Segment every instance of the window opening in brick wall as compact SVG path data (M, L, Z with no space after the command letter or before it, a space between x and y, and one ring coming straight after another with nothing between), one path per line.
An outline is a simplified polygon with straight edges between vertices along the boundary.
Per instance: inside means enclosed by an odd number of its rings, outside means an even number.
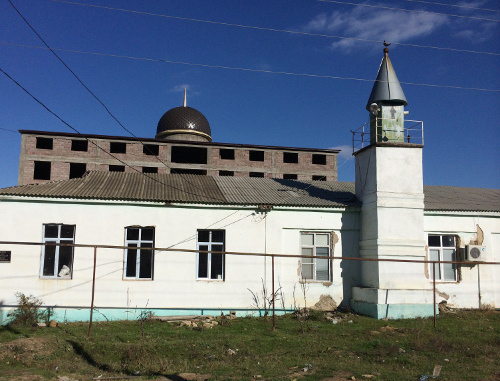
M252 161L264 161L264 151L249 150L249 160Z
M74 244L75 229L75 225L53 224L43 224L43 242L51 244L42 246L42 254L41 277L48 278L64 278L71 279L72 277L73 263L73 256L74 248L70 246L56 246L56 244Z
M249 177L257 177L262 178L264 177L264 173L262 172L250 172L249 175Z
M109 165L109 171L112 172L124 172L125 170L125 166L121 165Z
M207 175L207 171L206 170L198 169L178 168L171 168L170 173L173 174L186 174L203 175Z
M143 147L143 152L145 155L154 156L158 156L159 154L159 147L158 145L150 144L144 144Z
M219 151L220 159L227 160L234 160L235 158L235 154L234 149L220 149Z
M219 176L234 176L234 171L228 171L223 170L219 171Z
M207 164L207 149L205 148L184 146L171 146L171 162L177 163L200 164Z
M326 155L322 154L313 154L312 157L312 164L325 165L326 165Z
M70 163L70 166L69 179L78 178L82 177L85 174L87 165L85 164L87 163Z
M283 174L283 179L285 179L296 180L298 177L298 175L296 174Z
M38 180L50 180L51 170L51 162L45 161L35 161L34 164L34 174L33 179Z
M71 140L71 150L74 151L80 151L84 152L88 151L88 142L87 140L75 139L73 140Z
M313 175L312 178L312 180L317 181L326 181L326 176L320 175Z
M324 281L331 281L331 276L330 269L331 267L329 258L321 258L330 256L330 233L301 232L301 254L305 256L312 256L315 258L301 258L301 276L303 280Z
M428 235L429 260L434 261L456 261L456 251L455 236L451 235ZM436 280L443 281L457 281L457 265L449 263L440 263L435 265L436 271ZM433 279L433 265L429 264L430 279Z
M158 173L158 167L142 167L142 173Z
M283 152L283 162L286 163L298 163L298 153L287 152Z
M126 152L126 150L127 144L122 142L110 142L110 152L113 153L120 153L125 154Z
M198 253L197 279L224 280L225 272L225 255L217 252L221 252L225 251L225 230L198 230L197 249L201 251L214 251L214 253Z
M52 150L53 148L53 139L51 138L40 137L36 137L36 147L37 149L41 149Z
M125 246L130 247L130 249L125 249L124 268L124 277L127 279L153 279L154 257L154 250L151 249L154 247L154 227L125 227L126 235Z

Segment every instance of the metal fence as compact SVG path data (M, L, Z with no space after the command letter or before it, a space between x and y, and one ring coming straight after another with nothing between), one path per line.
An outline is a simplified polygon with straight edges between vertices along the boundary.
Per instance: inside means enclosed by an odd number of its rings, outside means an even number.
M147 249L157 252L208 253L212 253L228 255L243 256L271 257L272 285L272 329L275 330L276 322L275 304L277 291L275 286L275 258L281 258L314 259L318 257L314 256L274 253L241 252L227 251L205 251L193 249L186 249L154 247ZM13 245L42 246L46 245L88 248L93 248L93 269L91 299L89 323L88 336L90 337L92 328L96 279L96 273L98 249L117 249L121 250L130 249L138 249L134 247L111 245L85 244L70 244L30 242L12 241L0 241L0 245ZM374 258L347 257L330 255L331 256L322 256L321 259L348 261L373 262L388 262L411 263L427 264L432 265L433 305L434 317L434 327L436 327L436 265L443 264L470 265L472 262L461 261L442 261L420 260L402 259ZM481 294L480 265L500 265L500 262L482 261L473 262L477 267L478 291L478 308L482 308Z

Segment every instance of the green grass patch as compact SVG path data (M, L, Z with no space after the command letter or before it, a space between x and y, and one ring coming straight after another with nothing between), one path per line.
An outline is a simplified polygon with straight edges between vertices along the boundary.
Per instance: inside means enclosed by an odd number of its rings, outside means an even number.
M382 321L350 314L342 315L341 323L333 324L322 317L307 321L309 328L302 332L299 322L291 315L276 317L276 331L271 331L271 318L239 318L209 329L195 329L157 321L144 323L144 338L139 323L135 321L107 322L94 323L91 338L87 338L88 323L61 324L56 328L29 328L13 326L0 328L0 380L28 376L37 376L41 379L67 375L79 379L90 379L100 375L104 377L135 376L139 379L151 379L165 377L174 379L184 372L210 376L215 380L238 379L254 379L258 375L267 380L307 378L314 381L328 378L342 380L354 376L356 380L365 379L362 375L372 375L372 380L416 380L422 374L431 374L436 363L443 366L440 380L498 380L500 376L497 359L499 351L499 314L495 311L463 311L439 315L438 327L434 328L432 319L415 319Z

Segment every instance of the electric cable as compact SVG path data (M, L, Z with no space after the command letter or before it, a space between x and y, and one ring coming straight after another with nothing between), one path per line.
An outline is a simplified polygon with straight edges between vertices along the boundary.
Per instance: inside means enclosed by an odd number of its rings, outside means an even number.
M239 67L234 67L219 65L214 65L179 61L141 57L130 56L96 52L61 49L54 48L53 50L82 54L87 54L92 55L126 59L165 63L202 67L231 70L272 74L277 74L293 76L297 76L317 78L348 80L367 82L388 82L384 81L363 78L326 75L280 71L276 71L261 69L255 69ZM421 83L407 82L399 81L400 84L438 88L444 88L464 90L482 91L491 92L498 92L500 90L483 88L457 86L451 85L441 85ZM0 42L0 44L30 48L43 49L48 49L44 47L16 44Z
M450 4L433 2L420 0L399 0L402 1L420 3L432 5L444 6L460 8L476 10L494 12L500 12L500 10L482 8L469 6L466 5Z
M347 2L336 0L317 0L315 1L346 5L355 6L386 9L389 10L393 10L409 12L414 12L428 14L435 14L437 15L471 19L478 20L486 21L499 22L499 19L493 19L470 16L451 14L420 10L413 10L401 8L397 8L379 5L374 5L359 3L355 3ZM62 1L60 0L50 0L53 1Z
M385 41L351 37L330 35L310 32L262 27L240 24L214 21L210 20L199 19L176 16L140 11L104 6L61 0L49 0L51 1L69 4L116 11L137 14L188 21L218 25L242 28L266 31L277 32L301 35L339 39L344 39L362 42L368 42L381 44ZM477 54L500 55L497 53L454 48L415 44L396 42L392 42L393 45L407 46L411 47L435 49Z
M108 155L112 157L124 165L130 168L134 171L149 179L162 185L170 188L175 189L188 194L210 198L214 200L219 202L224 201L210 196L205 194L200 194L191 192L181 188L176 187L172 185L166 184L159 180L144 173L143 173L116 156L111 153L107 151L92 140L88 138L74 127L64 120L41 101L37 98L18 82L1 68L0 67L0 71L40 105L64 124L75 132L80 135L89 142Z
M56 57L77 80L92 96L106 111L121 127L138 141L140 142L144 149L145 149L153 156L159 161L167 168L172 169L156 155L134 134L121 123L117 118L101 100L95 93L91 91L89 87L85 85L85 84L77 75L55 52L45 41L41 36L22 14L14 5L11 0L8 0L11 5L18 14L24 21L29 27L37 36L51 53ZM196 189L198 189L203 192L203 189L198 188L195 184L191 183L188 179L184 179ZM214 197L208 196L210 198Z

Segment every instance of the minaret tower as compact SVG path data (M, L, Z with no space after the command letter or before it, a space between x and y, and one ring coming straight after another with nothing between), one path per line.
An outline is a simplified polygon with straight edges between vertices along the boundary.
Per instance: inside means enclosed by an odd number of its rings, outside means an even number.
M357 312L378 318L420 317L433 315L433 301L430 281L425 277L425 264L385 261L375 261L378 259L402 259L425 260L424 205L422 159L422 144L408 143L408 134L404 127L404 107L408 104L388 55L388 44L385 44L384 55L366 108L370 113L370 139L369 144L355 153L356 178L355 183L357 198L362 202L361 219L360 256L376 260L362 262L360 278L361 287L353 287L351 306Z

